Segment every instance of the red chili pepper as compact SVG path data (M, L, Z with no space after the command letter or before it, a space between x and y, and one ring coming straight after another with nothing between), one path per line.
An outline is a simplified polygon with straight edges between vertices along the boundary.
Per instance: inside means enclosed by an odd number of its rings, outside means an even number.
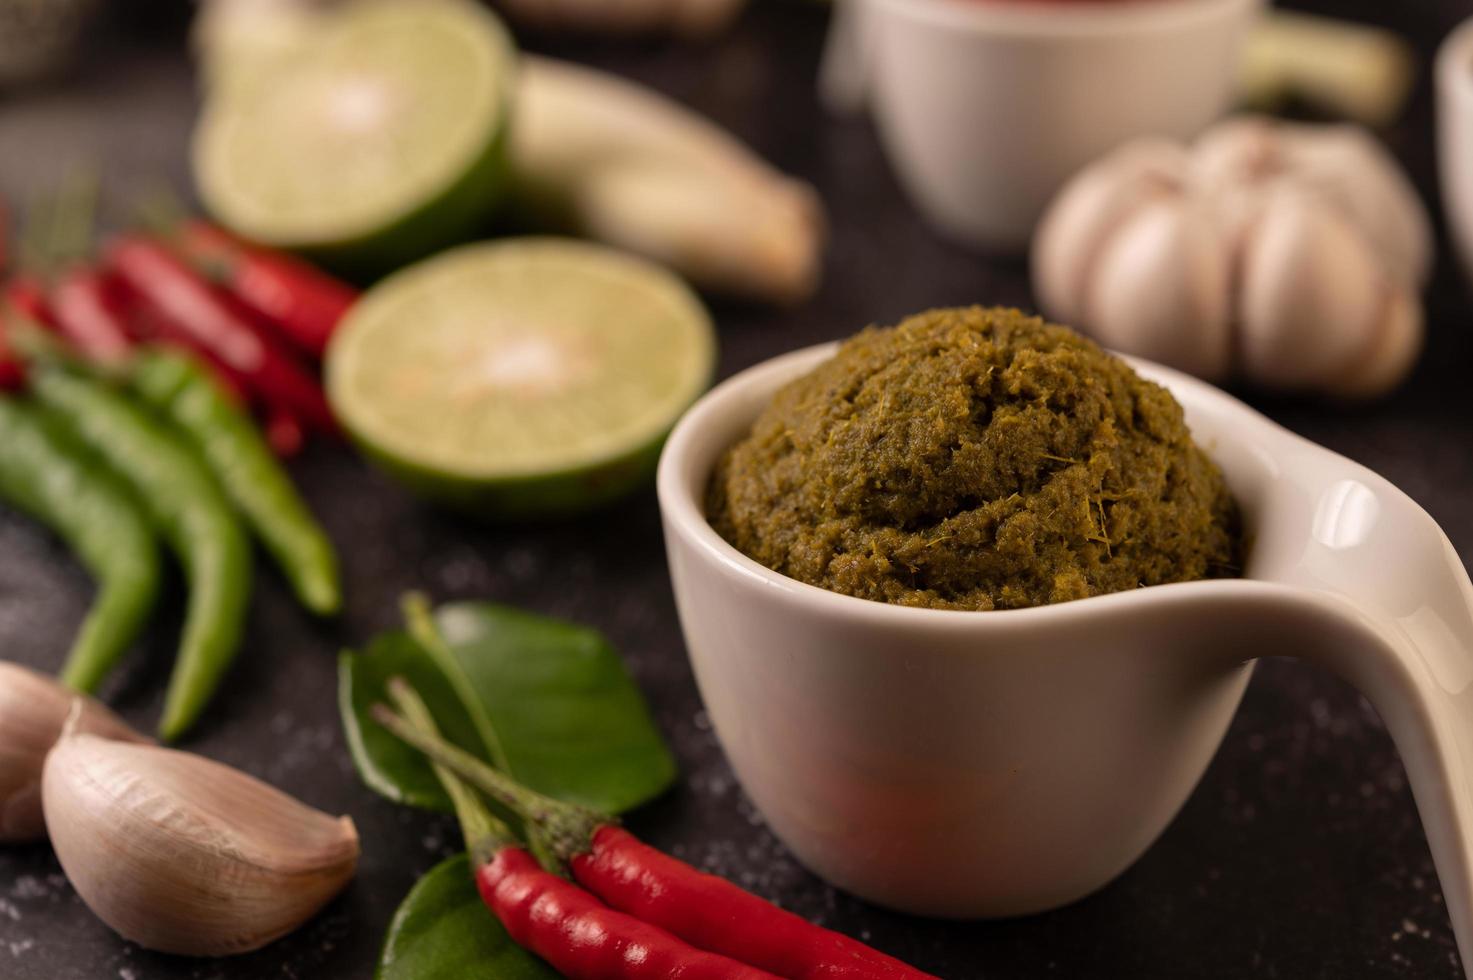
M211 286L160 243L140 236L124 236L112 244L108 257L110 267L138 297L179 330L185 331L233 372L241 376L267 404L276 405L317 430L336 433L337 425L320 387L290 355L233 308Z
M451 798L471 856L478 891L484 904L498 918L514 941L542 958L569 980L780 980L773 974L721 955L697 949L660 928L610 908L573 883L544 869L517 841L511 831L457 775L437 763L435 773ZM407 718L402 718L383 705L374 705L374 716L401 737L441 744L430 710L407 683L397 678L390 685L391 694Z
M279 457L288 458L296 456L302 450L305 440L305 435L299 420L277 407L273 407L268 410L265 427L266 439L271 448Z
M483 901L500 920L514 941L541 957L563 975L574 980L665 980L676 976L682 980L780 980L772 974L718 954L698 950L661 929L610 908L574 884L541 868L529 852L517 846L503 846L476 869L476 882Z
M4 322L0 319L0 391L16 391L25 385L25 374L24 363L11 348Z
M73 264L55 278L50 291L48 308L55 328L82 356L99 363L115 363L126 357L133 346L127 327L127 315L115 285L103 273L88 264Z
M18 272L5 282L4 291L4 303L29 320L43 326L55 328L47 301L44 287L40 279L33 275L23 272Z
M618 826L606 824L594 831L585 851L572 857L569 865L577 881L610 906L669 931L698 947L741 959L792 980L909 980L931 976L842 934L815 925L764 900L719 877L707 874L646 844Z
M542 849L569 866L579 884L614 909L702 949L791 980L938 980L927 974L841 934L816 926L726 882L648 847L613 825L611 818L534 792L465 752L423 733L385 709L374 716L396 735L428 755L438 765L468 781L521 817ZM407 610L411 634L422 643L442 643L425 609L411 605ZM396 677L389 688L401 708L412 703L413 689Z
M306 352L320 358L343 315L357 299L357 290L290 255L246 244L219 228L200 220L188 220L178 228L176 241L182 255L200 272L219 284L243 305L282 331L285 336Z
M217 382L238 406L249 406L252 402L246 379L226 366L215 354L200 343L193 333L180 327L153 307L144 303L130 290L125 287L119 291L127 313L128 332L142 342L158 344L186 352L208 369Z

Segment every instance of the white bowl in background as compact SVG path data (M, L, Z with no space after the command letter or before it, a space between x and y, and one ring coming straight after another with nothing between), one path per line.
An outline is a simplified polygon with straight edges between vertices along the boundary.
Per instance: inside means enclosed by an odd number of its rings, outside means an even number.
M1080 168L1129 139L1153 134L1187 140L1225 112L1234 97L1241 43L1261 6L1261 0L1133 0L1093 3L1020 3L1007 0L841 0L834 22L835 40L825 73L830 96L842 103L861 97L871 108L890 158L911 198L933 225L947 235L986 248L1022 252L1051 195Z

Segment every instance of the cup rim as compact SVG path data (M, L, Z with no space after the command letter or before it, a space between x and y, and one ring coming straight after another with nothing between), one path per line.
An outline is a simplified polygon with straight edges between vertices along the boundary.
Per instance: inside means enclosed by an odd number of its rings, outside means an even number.
M945 28L981 34L999 34L1017 37L1076 37L1095 38L1110 35L1163 33L1188 28L1263 6L1265 0L1122 0L1115 2L1068 4L1054 3L1021 3L1014 0L848 0L848 2L869 2L888 9L891 14Z
M705 478L692 490L685 475L691 456L708 450L710 429L725 420L751 389L763 387L773 376L785 374L796 365L815 366L839 348L839 340L794 350L754 364L720 383L694 404L676 424L662 452L657 472L657 497L668 532L680 536L706 559L733 576L763 589L767 595L837 617L891 627L1011 630L1063 625L1084 617L1096 623L1101 615L1132 612L1144 603L1154 608L1163 601L1194 601L1225 590L1239 592L1244 589L1277 590L1285 587L1276 582L1245 577L1177 582L1041 606L985 611L903 606L844 594L806 583L770 569L737 550L711 527L698 496L705 488ZM1230 413L1263 430L1265 436L1276 434L1298 441L1294 435L1238 400L1204 381L1143 359L1117 354L1144 376L1168 387L1177 398L1185 391L1194 403L1212 406L1214 411Z

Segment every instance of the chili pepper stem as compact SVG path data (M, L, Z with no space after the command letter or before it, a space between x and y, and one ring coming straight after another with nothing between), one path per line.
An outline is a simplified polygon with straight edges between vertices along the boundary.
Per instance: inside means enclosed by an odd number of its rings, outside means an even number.
M424 733L386 705L378 704L371 709L372 718L393 734L504 806L525 821L538 849L563 864L591 849L593 836L600 827L615 822L613 818L582 807L545 796L519 784L474 756L436 736ZM389 693L402 712L407 699L419 697L406 680L397 676L388 682Z
M476 867L489 863L502 848L518 844L516 836L506 824L492 814L473 789L444 764L432 761L433 770L450 797L467 846ZM406 724L427 738L439 738L440 734L430 711L416 692L404 684L403 690L396 692L395 701Z
M428 597L423 592L411 591L401 596L401 611L411 638L430 653L442 665L456 663L456 657L436 624ZM477 727L487 748L493 766L502 770L510 770L504 748L495 729L488 723Z

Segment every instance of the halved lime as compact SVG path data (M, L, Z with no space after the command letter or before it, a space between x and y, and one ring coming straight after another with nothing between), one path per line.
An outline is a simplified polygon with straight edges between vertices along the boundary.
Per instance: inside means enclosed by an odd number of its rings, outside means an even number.
M470 0L366 0L324 17L309 37L272 62L271 78L218 91L208 102L194 137L194 169L200 197L215 218L243 236L274 246L302 250L338 268L372 275L474 235L505 187L505 131L514 84L515 49L495 15Z
M715 363L715 336L709 315L693 292L670 272L649 262L602 246L558 238L516 238L459 247L408 268L370 289L349 313L330 345L326 361L327 391L338 417L365 451L410 487L428 497L500 518L575 512L625 493L649 479L665 436L677 418L709 384Z

